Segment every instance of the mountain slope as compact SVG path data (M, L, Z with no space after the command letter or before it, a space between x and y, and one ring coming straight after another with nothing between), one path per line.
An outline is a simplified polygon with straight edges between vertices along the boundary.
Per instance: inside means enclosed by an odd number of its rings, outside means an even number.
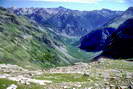
M115 17L119 16L123 12L119 11L113 11L106 9L90 11L83 11L73 10L67 9L63 7L58 7L60 8L9 8L10 11L13 12L18 15L24 15L42 25L42 26L46 26L52 28L54 32L55 31L61 34L67 36L65 35L72 36L82 36L86 34L88 32L90 32L95 29L101 26L109 21Z
M110 21L103 26L108 27L118 28L122 23L123 23L127 20L131 18L133 18L133 7L130 7L119 16Z
M93 31L86 35L81 38L80 43L80 47L79 48L83 50L89 51L90 53L90 51L93 52L97 52L103 50L106 44L107 37L108 38L116 29L112 28L104 28L102 29L98 29L94 31Z
M80 48L87 51L99 51L104 50L105 46L109 44L106 42L108 39L112 34L113 33L116 31L116 33L118 29L117 28L123 23L130 18L130 19L133 18L133 8L131 7L129 8L124 12L123 13L122 15L113 19L107 23L103 25L103 26L98 29L97 29L94 31L93 31L82 37L80 43L81 43ZM112 39L111 37L110 39Z
M129 19L126 21L121 25L119 27L116 32L115 32L107 39L108 43L104 50L103 55L108 57L115 58L133 58L132 51L133 53L133 18L131 19Z
M49 30L51 28L41 27L37 25L37 24L22 16L17 16L9 12L5 9L1 7L0 10L0 42L1 40L0 47L0 63L6 63L17 64L26 67L33 67L35 68L40 67L44 68L71 64L77 61L84 61L83 59L79 59L75 57L74 58L72 53L70 56L68 48L63 41L62 41L60 36ZM80 55L84 54L81 52L79 52ZM78 51L80 49L77 49L74 51ZM87 53L86 55L88 55Z

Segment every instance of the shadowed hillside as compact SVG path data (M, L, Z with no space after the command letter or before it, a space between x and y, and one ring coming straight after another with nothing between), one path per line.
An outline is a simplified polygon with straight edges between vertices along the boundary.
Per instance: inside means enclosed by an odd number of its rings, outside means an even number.
M133 49L132 48L133 39L132 35L133 36L132 32L133 28L133 8L131 7L129 8L119 17L114 18L113 20L106 24L100 29L98 29L94 31L90 32L90 33L83 37L82 37L80 42L81 42L80 48L89 52L94 51L92 52L97 51L103 51L103 52L100 56L104 56L117 59L121 58L128 59L126 58L131 58L133 57L132 54ZM99 56L97 57L99 58Z
M106 47L103 53L104 56L107 56L113 58L132 58L133 56L132 54L133 50L133 19L130 19L126 21L121 25L120 25L116 32L115 32L107 39L107 43L108 42Z
M105 28L101 29L98 29L94 31L91 32L83 37L82 37L80 41L81 41L80 47L78 48L91 52L89 51L93 52L97 52L103 50L106 44L106 42L107 38L117 29L111 28Z

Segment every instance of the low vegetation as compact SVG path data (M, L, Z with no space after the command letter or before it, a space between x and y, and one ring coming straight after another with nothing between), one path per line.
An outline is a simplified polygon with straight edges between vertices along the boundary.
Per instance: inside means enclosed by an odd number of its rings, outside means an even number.
M5 89L11 85L12 84L13 84L17 85L17 89L44 89L44 86L36 85L38 84L33 84L27 85L18 83L14 81L6 79L2 78L4 79L0 79L0 89Z

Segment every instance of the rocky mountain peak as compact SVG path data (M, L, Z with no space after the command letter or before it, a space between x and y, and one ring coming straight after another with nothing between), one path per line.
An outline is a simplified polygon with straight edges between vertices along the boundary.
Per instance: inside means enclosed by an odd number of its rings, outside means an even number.
M133 11L133 7L130 7L126 10L129 11Z
M125 12L124 14L133 14L133 7L129 7Z
M57 7L60 9L67 9L62 6Z
M111 10L103 8L102 10L101 8L101 11L105 11L110 12Z

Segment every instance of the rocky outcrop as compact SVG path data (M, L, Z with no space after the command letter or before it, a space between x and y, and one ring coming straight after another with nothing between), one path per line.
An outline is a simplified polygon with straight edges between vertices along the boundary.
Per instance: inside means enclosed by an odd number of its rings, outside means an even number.
M5 89L17 89L17 85L13 84L8 87Z

